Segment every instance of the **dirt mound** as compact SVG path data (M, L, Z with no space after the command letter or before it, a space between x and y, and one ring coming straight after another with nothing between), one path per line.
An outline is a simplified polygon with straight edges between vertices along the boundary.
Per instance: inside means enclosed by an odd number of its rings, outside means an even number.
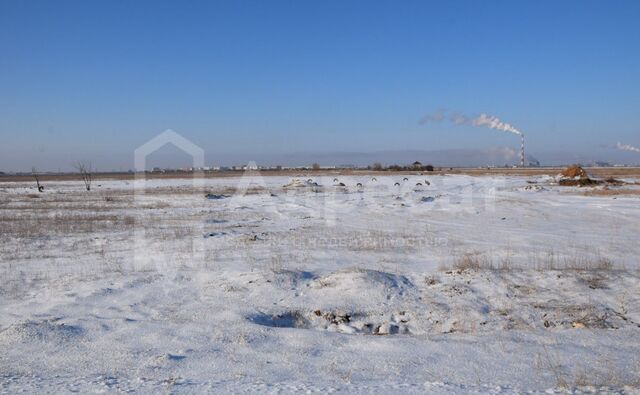
M564 169L561 174L564 177L577 178L575 177L584 178L589 178L589 177L585 170L579 166L577 165L573 165Z
M35 321L29 321L12 325L4 330L0 331L0 344L8 344L28 342L46 342L50 343L57 342L65 342L74 341L83 335L83 329L78 326L59 323L55 320Z
M601 183L600 181L591 179L587 177L583 177L585 178L568 178L560 179L558 182L560 186L590 186L602 184Z
M268 280L279 287L286 289L289 289L297 287L305 283L316 279L313 273L305 271L291 270L282 269L280 270L275 270L267 275Z
M584 169L577 165L573 165L564 169L561 173L558 182L559 186L592 186L596 185L601 184L601 181L591 179L587 173Z
M316 280L314 287L321 288L325 287L345 290L370 290L374 288L381 288L387 290L393 289L398 290L408 289L414 286L407 277L390 273L374 270L353 268L349 268L332 273Z

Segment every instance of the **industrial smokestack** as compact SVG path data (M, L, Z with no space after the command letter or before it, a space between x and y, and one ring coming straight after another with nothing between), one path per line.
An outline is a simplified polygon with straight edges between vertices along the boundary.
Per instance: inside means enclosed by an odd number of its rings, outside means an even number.
M525 157L524 138L524 134L520 133L521 139L521 151L520 155L521 163L521 167L525 168Z
M482 113L476 117L470 117L457 113L452 113L448 118L449 121L457 125L470 125L476 127L484 127L518 135L521 137L520 167L525 167L525 159L524 134L519 130L513 126L500 120L500 119L492 115ZM420 119L419 124L425 124L431 122L440 122L446 119L445 114L446 110L440 109L433 114L427 115Z
M483 113L479 116L471 119L467 119L467 122L470 122L472 126L481 127L485 127L506 132L511 133L518 135L523 135L520 131L511 125L502 121L496 117L488 114ZM459 118L460 117L456 117L457 123L460 123Z

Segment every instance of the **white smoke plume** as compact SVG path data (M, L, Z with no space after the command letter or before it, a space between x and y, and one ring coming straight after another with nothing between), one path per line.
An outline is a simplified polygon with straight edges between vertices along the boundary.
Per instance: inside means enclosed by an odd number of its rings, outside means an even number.
M501 157L508 161L509 161L515 158L519 155L518 151L508 147L496 147L491 149L490 150L489 148L488 153L492 155Z
M523 135L520 131L511 125L507 123L500 121L497 117L489 115L483 113L470 121L473 126L482 126L490 128L519 135Z
M640 148L635 147L627 144L623 144L619 142L616 144L616 148L620 149L621 150L636 152L640 152Z
M424 117L420 119L419 123L422 125L426 124L430 122L440 122L444 120L446 111L445 109L439 109L432 114L425 115Z
M449 120L453 123L457 125L469 124L471 119L463 115L458 113L455 113L450 115Z
M518 135L522 135L523 133L513 126L507 123L503 122L497 117L483 113L476 117L470 117L457 113L453 113L447 118L444 110L441 109L430 115L427 115L420 120L420 124L425 124L429 122L439 122L447 119L451 122L457 125L470 125L476 127L485 127Z

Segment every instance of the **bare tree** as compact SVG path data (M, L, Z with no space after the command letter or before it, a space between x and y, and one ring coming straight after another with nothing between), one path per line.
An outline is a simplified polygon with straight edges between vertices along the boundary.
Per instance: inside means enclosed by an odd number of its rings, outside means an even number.
M87 163L79 161L73 166L80 174L85 185L87 191L90 191L91 187L92 179L92 167L91 162Z
M37 186L37 188L39 192L43 192L44 190L44 186L42 186L39 182L39 180L36 168L34 167L32 167L32 174L35 179Z

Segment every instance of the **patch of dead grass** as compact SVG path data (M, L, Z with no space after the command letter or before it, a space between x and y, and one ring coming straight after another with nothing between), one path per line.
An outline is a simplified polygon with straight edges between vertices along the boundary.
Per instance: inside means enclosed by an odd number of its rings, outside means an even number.
M583 196L616 196L623 195L636 196L640 196L640 189L613 189L606 188L602 189L594 189L583 192Z
M508 257L495 257L485 253L477 251L466 252L456 257L450 267L443 267L442 270L454 270L458 272L487 270L490 271L507 271L532 269L540 271L572 271L605 272L625 268L616 266L613 261L601 255L597 252L589 251L577 252L571 255L560 255L553 253L546 254L546 257L536 259L523 265L517 265ZM593 285L597 287L596 281L594 278Z

